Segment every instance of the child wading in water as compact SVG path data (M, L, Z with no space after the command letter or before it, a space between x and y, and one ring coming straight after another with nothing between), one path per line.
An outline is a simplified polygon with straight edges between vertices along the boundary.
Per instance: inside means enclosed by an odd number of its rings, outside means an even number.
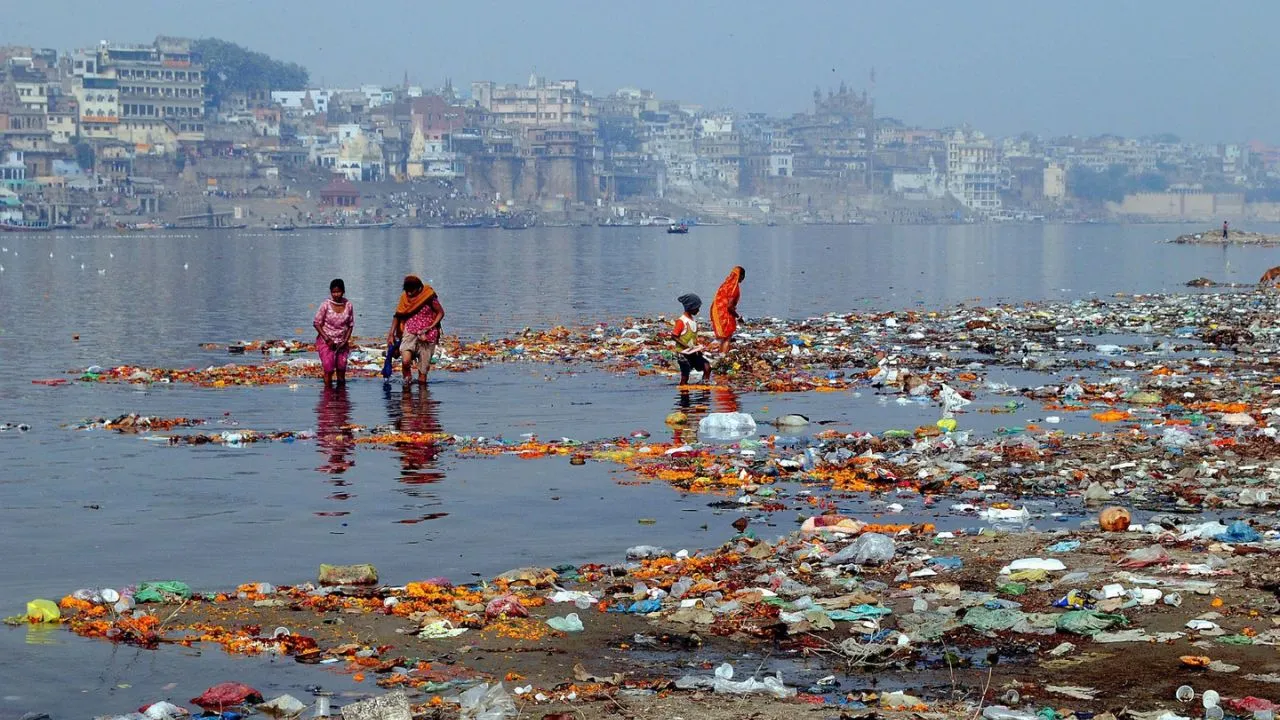
M345 298L345 285L342 279L334 279L330 284L330 297L322 303L315 316L313 324L317 331L316 348L321 360L326 387L332 385L336 373L338 385L344 385L350 347L350 342L354 327L354 311L353 304Z
M710 364L703 355L705 347L699 343L697 334L698 326L694 317L699 312L702 302L696 294L686 294L678 298L684 309L684 314L675 321L673 333L677 352L677 359L681 375L680 385L688 385L691 371L696 369L702 373L704 385L711 383L711 371Z

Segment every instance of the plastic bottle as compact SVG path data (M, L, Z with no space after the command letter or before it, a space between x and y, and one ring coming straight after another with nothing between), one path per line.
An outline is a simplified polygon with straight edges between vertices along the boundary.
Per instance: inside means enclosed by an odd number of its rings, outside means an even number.
M1201 699L1202 705L1206 710L1219 706L1220 702L1220 696L1218 692L1214 690L1207 690L1202 693Z
M693 584L692 578L682 577L673 584L670 593L671 597L678 599L682 598L686 595Z

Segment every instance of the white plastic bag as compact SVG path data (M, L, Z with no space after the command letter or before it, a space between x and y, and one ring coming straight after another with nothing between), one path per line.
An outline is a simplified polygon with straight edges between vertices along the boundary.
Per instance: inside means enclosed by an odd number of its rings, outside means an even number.
M969 405L972 401L966 399L957 391L945 383L941 385L941 390L939 396L943 408L942 418L952 418L955 411Z
M706 437L710 439L738 439L756 434L757 427L752 415L745 413L711 413L700 420L698 429L699 437Z
M493 685L484 684L478 685L461 694L459 698L461 707L460 718L464 720L504 720L517 716L517 709L513 699L500 682Z
M550 618L546 621L549 626L557 631L566 632L580 632L584 630L584 626L577 613L571 613L564 617L554 617Z

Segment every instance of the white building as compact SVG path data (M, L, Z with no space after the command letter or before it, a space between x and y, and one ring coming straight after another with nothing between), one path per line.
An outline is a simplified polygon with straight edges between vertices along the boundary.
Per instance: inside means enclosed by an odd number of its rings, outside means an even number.
M592 125L597 117L597 109L592 97L580 90L577 80L564 80L552 82L536 75L531 77L526 86L510 84L500 86L491 81L472 82L472 97L477 106L491 113L497 122L522 125L544 126L553 125Z
M768 175L771 177L789 177L794 175L794 154L787 152L771 152L769 156L769 166Z
M999 194L1000 172L1000 155L998 149L980 131L967 135L958 129L947 142L947 157L946 180L947 191L967 208L982 213L992 213L1002 208Z
M117 78L86 76L76 78L71 91L77 102L81 135L88 138L114 138L116 129L120 121L120 111L118 82Z
M463 175L463 167L459 154L450 150L447 141L439 137L427 138L420 128L416 128L411 141L407 161L407 175L411 178L425 177L436 178L455 178Z
M386 90L378 85L365 84L361 86L360 91L367 99L367 108L371 109L385 105L390 105L395 103L395 93L391 90Z
M337 155L335 170L351 182L374 182L384 180L386 172L384 158L380 145L360 134L342 143Z
M9 151L0 164L0 190L19 191L26 183L26 167L22 151Z
M327 114L329 101L334 95L341 91L324 89L309 89L298 91L271 91L271 97L273 102L280 104L283 110L299 113L304 116L310 116L316 114Z
M1049 163L1043 171L1043 195L1046 200L1062 202L1066 196L1066 175L1065 170L1062 166L1055 163Z
M947 192L947 179L937 168L932 157L930 157L928 170L917 172L895 170L892 175L892 188L894 193L903 195L905 199L918 200L935 200L944 197Z

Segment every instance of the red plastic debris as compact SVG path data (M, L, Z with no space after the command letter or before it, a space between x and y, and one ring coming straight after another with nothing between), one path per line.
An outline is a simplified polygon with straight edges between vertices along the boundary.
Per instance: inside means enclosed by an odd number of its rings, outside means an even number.
M210 687L199 697L193 698L190 702L204 709L219 712L226 708L248 703L262 703L264 699L262 694L257 690L241 683L225 682Z

